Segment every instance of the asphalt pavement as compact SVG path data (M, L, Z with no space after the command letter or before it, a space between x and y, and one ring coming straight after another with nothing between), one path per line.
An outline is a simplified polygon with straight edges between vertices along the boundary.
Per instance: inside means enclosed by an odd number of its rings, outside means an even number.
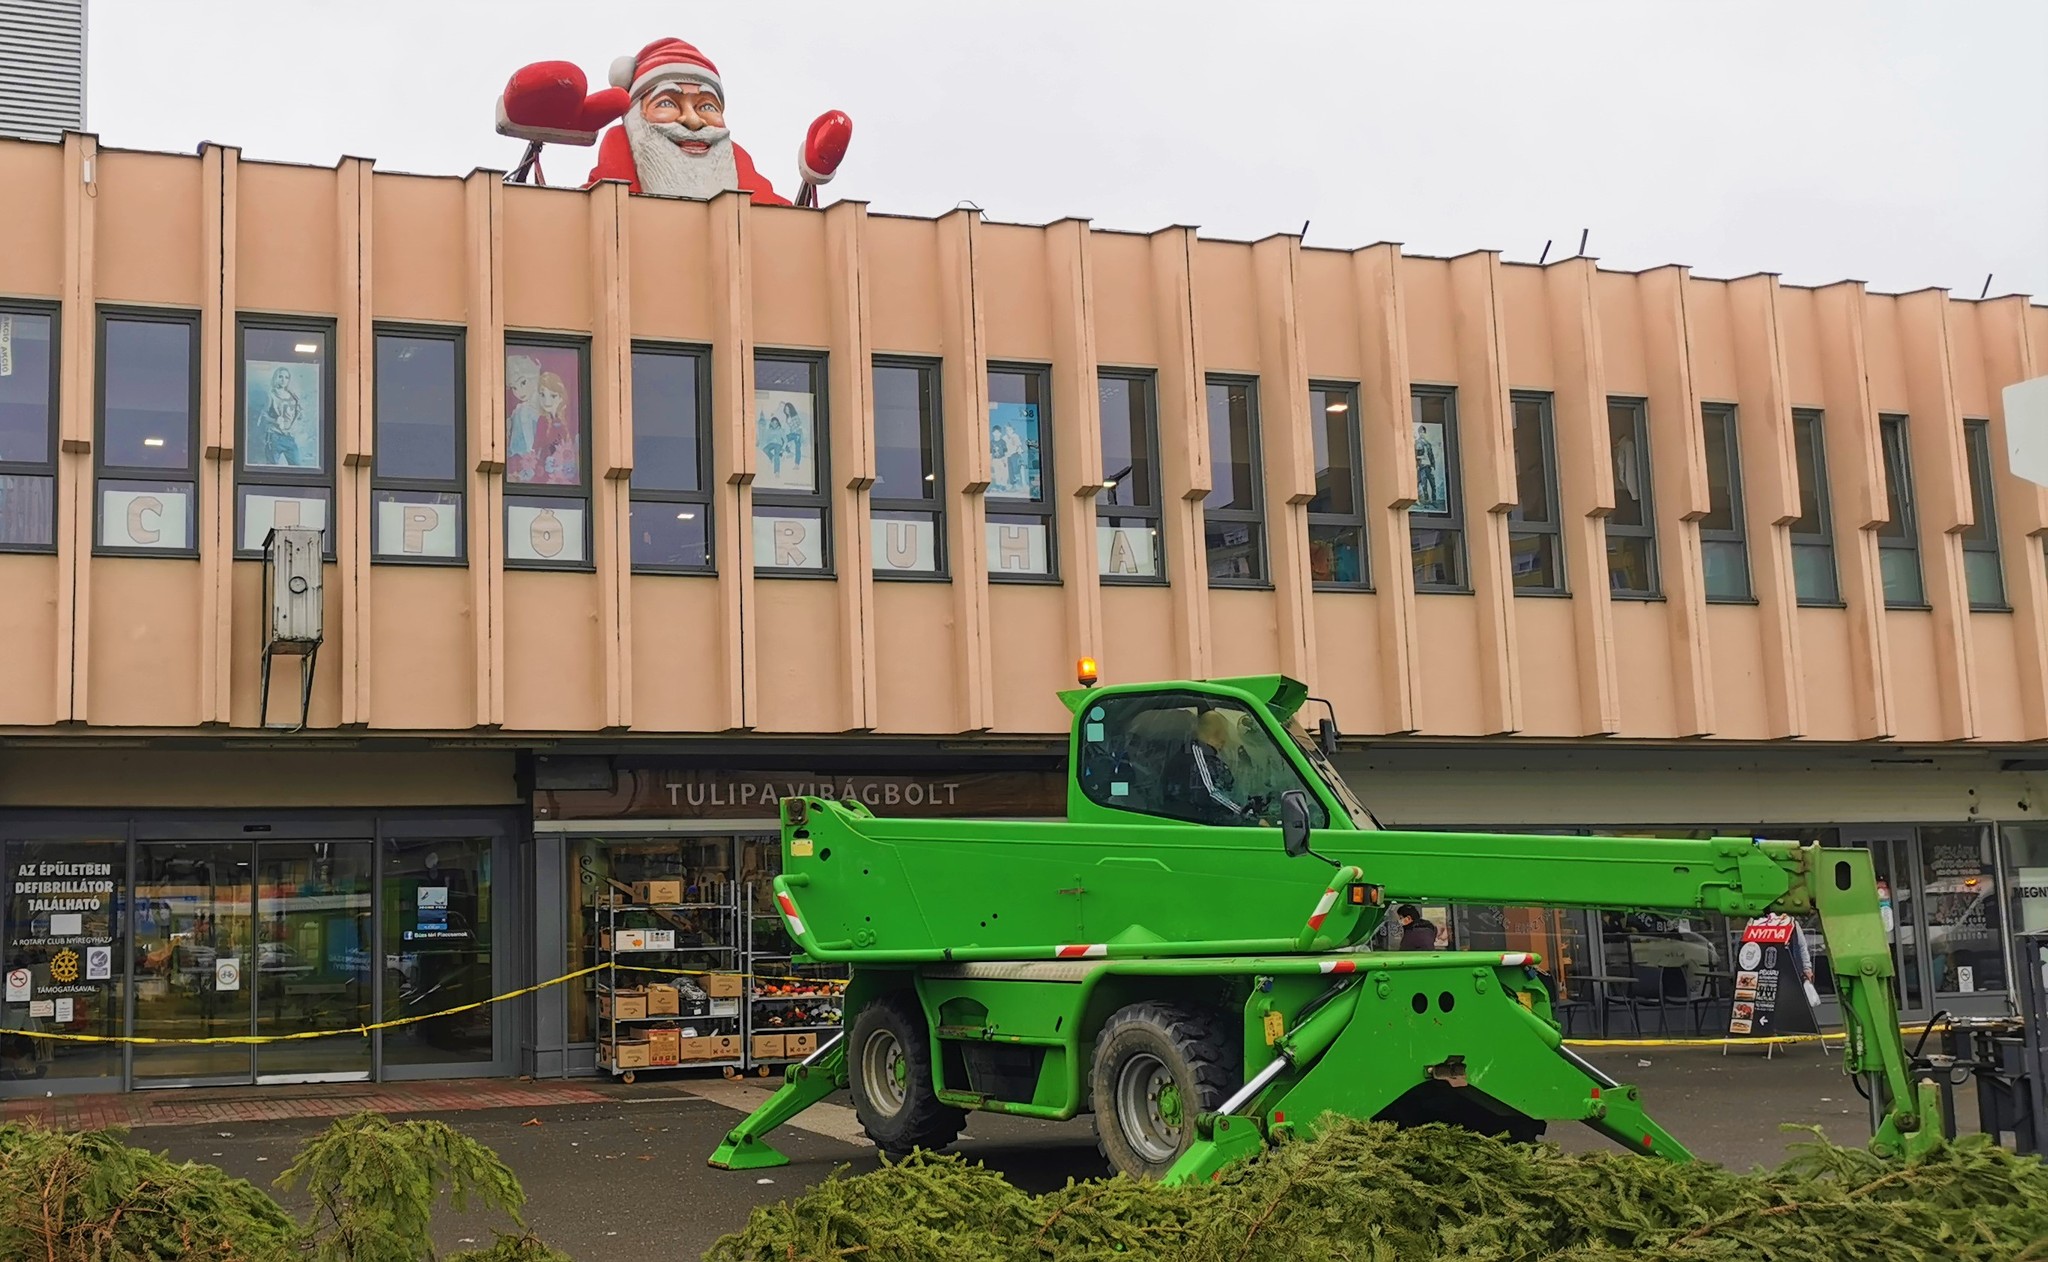
M719 1236L743 1226L750 1208L798 1193L839 1169L872 1170L879 1156L858 1137L843 1098L817 1108L772 1138L790 1165L746 1174L709 1169L704 1160L764 1086L715 1079L649 1078L631 1087L606 1085L603 1103L432 1114L494 1149L519 1177L528 1195L527 1222L541 1237L581 1262L697 1257ZM1616 1078L1640 1086L1652 1114L1703 1159L1740 1168L1778 1162L1801 1136L1781 1130L1782 1123L1821 1127L1836 1143L1859 1143L1867 1138L1867 1110L1833 1056L1809 1044L1766 1057L1758 1047L1598 1050L1588 1057ZM1089 1119L1055 1123L975 1114L958 1150L1035 1191L1106 1173ZM312 1119L150 1128L133 1133L131 1142L220 1166L267 1187L299 1146L328 1123ZM437 1220L436 1246L445 1251L485 1244L503 1220L449 1213ZM1609 1141L1576 1125L1553 1129L1549 1138L1571 1151L1596 1150ZM294 1211L304 1211L303 1196L284 1198Z

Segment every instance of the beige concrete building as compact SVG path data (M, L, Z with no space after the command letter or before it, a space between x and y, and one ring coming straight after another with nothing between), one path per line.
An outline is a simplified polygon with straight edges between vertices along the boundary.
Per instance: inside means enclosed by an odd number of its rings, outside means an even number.
M1794 833L1875 846L1895 892L1907 1009L2003 1007L2012 925L2048 928L2048 491L2009 472L1999 389L2048 370L2048 307L1777 280L1456 257L1153 233L878 215L853 202L819 211L511 185L491 171L454 178L244 162L231 147L180 155L115 151L79 134L0 150L0 831L0 862L101 865L116 894L91 945L114 949L91 1029L215 1030L346 1009L344 1025L437 1002L411 957L420 888L465 888L499 938L419 939L460 956L463 997L561 974L587 951L587 904L606 874L718 870L741 880L789 784L839 783L887 808L1056 814L1065 712L1054 697L1086 655L1112 680L1283 672L1305 679L1341 722L1347 768L1390 825ZM389 1031L296 1061L64 1051L57 1067L88 1084L437 1072L569 1072L591 1061L582 996L558 987L425 1051ZM1675 949L1702 975L1726 955L1726 927L1459 908L1453 934L1536 944L1574 975L1614 975ZM311 886L340 894L365 941L321 948L295 992L186 991L156 966L235 919L250 961ZM266 538L275 526L319 530L321 639L302 716L297 657L273 657L265 714ZM40 1008L55 932L16 896L5 933Z

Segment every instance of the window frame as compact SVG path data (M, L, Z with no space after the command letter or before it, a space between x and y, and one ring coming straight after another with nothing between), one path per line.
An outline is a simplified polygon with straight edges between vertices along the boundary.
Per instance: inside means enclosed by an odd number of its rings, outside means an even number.
M1736 544L1741 548L1742 593L1738 595L1718 595L1708 590L1702 593L1708 603L1735 604L1757 604L1753 571L1747 541L1743 471L1740 461L1739 408L1735 403L1701 402L1700 413L1703 447L1710 444L1709 417L1718 417L1723 425L1725 467L1729 473L1728 494L1732 528L1708 528L1702 516L1700 524L1700 538L1703 551L1707 543ZM1712 500L1711 464L1703 464L1708 476L1709 507ZM1704 554L1702 560L1702 582L1707 581Z
M1801 450L1807 451L1812 461L1816 502L1813 516L1819 526L1819 532L1787 531L1794 554L1795 595L1798 569L1796 557L1800 548L1824 548L1827 554L1831 588L1835 594L1832 599L1820 600L1796 595L1796 604L1803 607L1844 608L1841 596L1839 569L1833 541L1832 518L1832 501L1828 483L1824 409L1794 408L1792 412L1795 451L1794 472L1795 489L1799 484L1798 463ZM1812 442L1802 445L1799 434L1802 424L1808 426Z
M1613 463L1613 432L1612 409L1620 405L1632 408L1637 467L1644 521L1642 525L1617 525L1611 516L1603 518L1603 556L1608 555L1604 543L1618 532L1621 537L1647 539L1646 559L1649 583L1646 589L1615 589L1612 585L1612 568L1608 568L1607 592L1610 599L1655 601L1664 599L1655 512L1654 467L1650 458L1647 397L1615 395L1607 398L1606 452L1610 471Z
M924 440L930 450L932 496L922 499L867 494L870 531L879 529L876 513L899 513L931 517L934 527L934 567L931 571L873 569L874 578L890 581L921 582L951 582L950 558L947 546L947 486L944 453L943 361L937 358L889 354L873 355L870 368L875 371L885 368L916 371L920 378L920 389L930 410L922 420ZM879 454L879 435L875 435L876 450ZM1041 416L1041 430L1047 428Z
M1214 469L1211 474L1212 490L1203 499L1201 507L1204 536L1204 571L1207 587L1234 590L1270 590L1274 587L1265 488L1262 414L1258 375L1218 372L1203 375L1204 442L1213 453L1214 419L1209 406L1209 392L1212 386L1246 386L1247 446L1250 455L1251 501L1250 509L1212 509L1207 500L1213 495ZM1213 521L1226 525L1241 524L1252 526L1258 534L1254 555L1258 562L1258 574L1251 579L1218 579L1209 575L1208 526Z
M1151 523L1156 575L1116 575L1101 573L1101 562L1097 560L1097 578L1103 585L1155 587L1170 585L1163 533L1163 511L1160 465L1157 370L1145 368L1097 368L1098 445L1102 439L1100 382L1105 378L1144 386L1143 424L1149 457L1147 467L1150 506L1106 504L1102 497L1109 489L1098 492L1095 498L1095 521L1098 532L1112 519L1135 519ZM1129 472L1117 480L1119 486L1129 478ZM1103 477L1113 473L1104 463Z
M370 465L370 560L373 565L408 565L461 568L469 564L469 413L466 327L460 326L374 321L370 347L372 378L371 396L373 447ZM381 340L386 336L449 342L454 350L454 477L447 479L406 478L379 474L376 469L384 446L381 433L380 382L376 372ZM379 549L377 496L380 491L420 494L453 494L462 497L455 557L415 556L383 552Z
M627 482L627 515L629 531L633 506L637 504L694 505L703 513L707 563L700 566L641 563L633 560L630 539L627 548L628 572L638 574L701 576L716 574L717 551L713 443L714 435L712 391L713 348L707 344L634 338L629 345L629 375L632 368L632 358L645 354L696 360L697 483L698 491L675 491L634 486L630 476ZM631 431L637 444L638 425ZM636 454L634 463L636 473L640 464Z
M1409 460L1413 460L1412 443L1419 401L1427 397L1441 398L1445 405L1446 512L1442 514L1419 513L1412 505L1408 512L1410 551L1409 572L1413 591L1419 594L1469 595L1473 593L1469 543L1463 515L1461 426L1457 386L1431 383L1410 383L1410 444ZM1453 584L1422 582L1414 579L1414 533L1417 528L1445 532L1454 536L1460 582Z
M1966 418L1962 420L1967 474L1976 526L1983 531L1983 539L1972 539L1968 531L1961 532L1966 596L1972 612L2011 612L2009 595L2004 577L1998 527L1994 464L1990 444L1990 423L1988 418ZM1968 590L1968 556L1973 553L1992 556L1998 583L1997 600L1980 602Z
M983 547L987 552L986 527L996 517L1028 517L1040 519L1046 532L1046 573L1036 574L1004 571L991 564L987 566L989 582L1052 585L1062 583L1057 522L1057 473L1050 365L1020 361L990 361L986 366L986 374L1010 373L1037 377L1039 441L1043 497L1040 502L983 495L984 536ZM990 441L989 417L982 417L984 441Z
M1355 530L1358 541L1360 576L1356 581L1312 580L1312 591L1373 592L1370 541L1367 529L1366 490L1363 443L1360 428L1360 383L1310 378L1308 388L1311 396L1320 393L1326 396L1325 407L1316 415L1312 406L1311 425L1321 425L1327 436L1328 420L1327 395L1342 395L1347 403L1342 415L1349 420L1343 427L1349 454L1353 511L1349 513L1320 512L1313 509L1311 499L1306 513L1312 554L1315 527L1321 526Z
M10 544L0 541L0 553L13 554L52 555L58 551L58 458L61 447L62 330L61 303L0 296L0 317L23 315L46 318L49 325L48 399L47 403L45 459L41 462L0 460L0 477L48 478L51 488L50 542L46 544Z
M821 565L814 568L763 566L756 557L753 566L756 578L812 580L836 578L838 555L833 527L829 393L829 352L797 349L755 347L748 370L756 391L761 363L806 365L811 372L811 394L814 401L813 440L818 471L815 493L776 489L760 490L757 483L749 484L749 509L745 526L751 539L754 521L762 507L817 510L823 555ZM750 441L759 442L750 419Z
M202 508L200 470L203 458L200 423L203 319L201 311L183 308L101 304L95 309L95 339L93 425L94 481L92 498L93 556L124 556L196 560L200 555ZM188 378L187 461L180 470L108 465L105 435L107 399L107 326L115 321L184 325L188 334ZM123 481L188 484L191 496L190 546L183 548L149 548L106 544L102 538L104 482Z
M1547 521L1533 522L1517 517L1522 489L1517 477L1517 508L1507 513L1510 559L1516 537L1547 535L1553 540L1552 553L1557 581L1554 585L1540 586L1516 584L1511 570L1510 577L1514 595L1534 597L1569 597L1570 580L1562 534L1561 499L1555 437L1555 408L1553 391L1513 390L1510 395L1511 450L1513 445L1514 410L1518 404L1535 403L1541 408L1538 424Z
M523 348L575 350L579 363L579 482L574 485L535 484L511 481L505 473L500 475L501 510L498 525L503 538L501 561L506 570L553 572L595 572L595 517L592 474L594 423L592 412L592 339L589 335L506 330L502 339L499 353L502 359ZM551 499L574 500L582 506L584 517L583 558L575 561L537 561L511 557L509 542L509 513L515 499Z
M237 560L261 560L264 549L244 547L243 503L245 490L305 488L327 492L326 522L322 530L323 560L337 560L335 522L337 510L336 374L337 322L330 318L270 314L263 312L236 312L235 349L233 472L233 558ZM321 468L312 473L250 465L247 426L248 358L247 343L249 333L317 334L323 343L318 362L321 368Z
M1880 413L1878 417L1878 435L1880 442L1880 457L1886 481L1887 509L1895 498L1903 520L1897 523L1902 532L1897 537L1887 536L1880 526L1875 532L1880 550L1907 551L1912 553L1920 599L1912 602L1894 602L1885 594L1884 603L1886 609L1921 610L1930 608L1926 593L1926 579L1918 534L1918 518L1910 441L1910 415L1901 413ZM1893 466L1891 438L1897 436L1898 465ZM1896 473L1898 485L1891 483ZM1880 593L1883 586L1880 572Z

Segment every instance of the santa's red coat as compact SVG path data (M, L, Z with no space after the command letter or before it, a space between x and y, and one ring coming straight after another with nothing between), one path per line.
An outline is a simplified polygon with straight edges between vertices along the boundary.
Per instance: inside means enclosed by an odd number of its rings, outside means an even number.
M600 142L597 162L589 175L589 185L603 180L622 180L628 182L632 193L642 192L628 138L622 125L614 125L606 131ZM758 172L748 153L736 143L732 143L740 191L749 192L757 203L790 206L789 200L777 194L768 180Z

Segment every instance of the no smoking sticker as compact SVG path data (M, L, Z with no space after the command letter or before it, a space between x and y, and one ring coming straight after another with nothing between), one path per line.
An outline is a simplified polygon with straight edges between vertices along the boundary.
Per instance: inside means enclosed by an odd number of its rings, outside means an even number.
M5 982L5 1002L27 1002L31 996L32 975L30 969L18 968L7 971Z

